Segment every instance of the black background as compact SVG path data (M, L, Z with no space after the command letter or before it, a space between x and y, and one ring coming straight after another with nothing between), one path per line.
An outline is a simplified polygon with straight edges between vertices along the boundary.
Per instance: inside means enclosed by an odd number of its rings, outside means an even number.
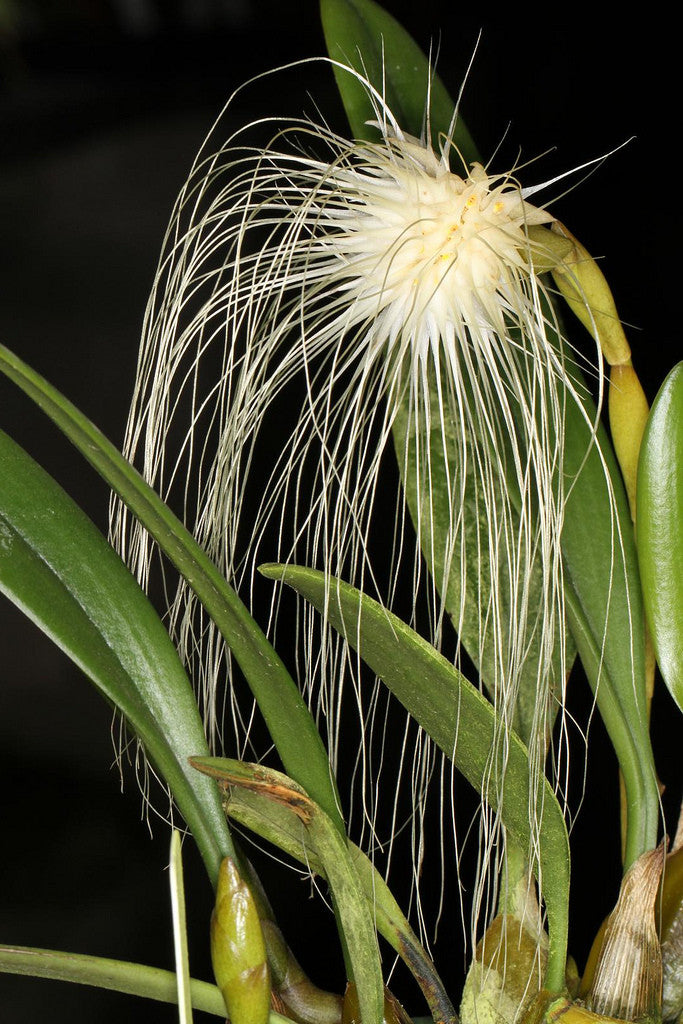
M195 4L81 3L14 3L16 21L0 34L0 338L75 401L112 439L120 443L132 384L141 320L168 214L194 154L229 92L247 77L280 63L325 52L314 1ZM462 107L485 157L509 131L497 166L505 167L505 157L547 155L529 173L539 181L629 143L553 208L594 254L602 256L650 400L665 372L680 356L679 197L677 143L678 70L672 30L656 7L618 20L594 7L501 7L425 0L387 5L424 47L439 47L439 72L455 94L481 28L482 36ZM130 771L122 794L113 760L110 710L66 659L4 599L0 611L0 941L77 951L170 966L172 951L166 873L168 831L154 822L152 839L141 817L140 798ZM592 933L616 895L618 853L615 812L616 770L598 723L592 725L587 802L574 834L574 892L578 897L572 947L582 962ZM174 1009L57 983L0 976L0 1021L174 1021ZM108 492L75 452L11 385L0 379L0 426L15 437L56 477L104 530ZM339 987L340 966L328 912L307 883L256 856L286 931L306 967L321 984ZM209 978L206 929L211 893L190 843L185 843L193 974ZM654 728L663 752L658 759L671 815L680 794L680 725L666 693L655 701ZM329 71L311 67L300 93L286 101L291 113L312 109L303 92L309 90L326 114L342 123ZM456 996L463 963L450 944L459 922L445 920L438 965ZM398 979L395 985L409 1004L416 1005L414 988ZM576 713L585 714L589 700L577 683Z

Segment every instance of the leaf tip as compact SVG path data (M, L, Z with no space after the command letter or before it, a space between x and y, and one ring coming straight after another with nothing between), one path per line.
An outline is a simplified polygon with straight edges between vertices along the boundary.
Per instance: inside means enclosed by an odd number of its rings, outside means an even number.
M263 576L268 579L277 580L282 580L287 567L284 565L276 563L265 563L257 567L257 571Z

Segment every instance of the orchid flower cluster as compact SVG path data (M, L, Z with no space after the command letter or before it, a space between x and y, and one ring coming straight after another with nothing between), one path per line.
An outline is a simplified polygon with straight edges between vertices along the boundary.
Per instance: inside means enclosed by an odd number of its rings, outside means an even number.
M529 203L515 176L491 174L478 162L466 168L454 144L455 118L438 154L428 141L405 135L379 91L357 73L341 67L366 89L379 142L351 142L310 121L275 122L270 145L250 145L250 131L263 131L263 120L238 132L215 152L202 151L177 203L147 317L125 452L166 500L181 483L185 505L197 510L192 530L231 583L248 585L258 558L300 563L372 590L388 609L402 573L410 578L414 601L426 590L430 609L429 641L439 648L447 616L460 636L464 620L476 618L474 660L489 667L487 683L505 729L513 726L520 680L533 648L535 699L527 736L538 773L543 771L552 719L566 672L563 575L560 541L564 511L563 404L582 400L562 354L562 338L547 288L534 266L551 263L556 239L548 232L552 214ZM343 742L341 716L349 674L358 714L371 720L378 691L354 676L348 645L317 635L314 621L302 615L302 683L324 726L333 771ZM183 656L198 665L210 729L216 728L216 706L233 695L230 664L215 628L196 622L197 602L183 580L171 605L171 619ZM243 511L268 416L277 416L278 449L257 505ZM383 593L369 554L373 529L393 532L388 589ZM119 525L119 544L144 579L149 571L151 546L137 523L128 539ZM401 481L392 522L386 523L386 463L398 455ZM377 774L365 764L363 806L372 831ZM432 759L425 743L412 770L417 803ZM443 478L445 508L437 508L429 485ZM236 742L243 746L245 714L235 710ZM487 529L473 534L467 518L474 513ZM301 399L298 414L287 416L293 394ZM468 577L469 565L478 564L480 579ZM505 478L513 493L500 493Z
M147 314L124 453L168 502L180 491L195 536L233 586L254 592L254 570L261 560L318 568L331 595L340 579L373 596L389 612L408 578L412 601L409 624L420 622L420 600L426 604L428 640L437 651L456 633L450 660L457 666L465 646L496 709L495 735L482 776L479 852L470 931L472 944L497 907L512 907L536 940L530 971L541 971L544 922L533 879L542 887L541 836L546 763L553 765L552 787L562 796L568 756L564 723L554 727L574 649L566 624L562 531L571 476L564 462L567 405L584 424L587 449L597 453L616 552L622 543L613 487L597 438L597 416L587 410L586 391L556 310L553 287L540 272L561 268L591 319L591 307L581 279L583 258L569 270L571 243L548 209L529 201L549 192L555 181L523 187L517 179L523 168L500 174L460 153L458 107L434 149L428 108L421 138L404 132L383 95L363 73L331 60L334 70L365 91L368 138L350 141L311 119L258 119L212 148L221 120L203 147L176 204ZM298 613L300 685L324 731L332 771L338 778L349 702L362 722L362 739L347 807L360 803L359 841L382 846L378 825L382 801L389 801L392 835L399 827L400 773L407 774L411 789L414 878L419 880L429 779L435 774L446 829L457 821L457 788L435 755L429 734L404 732L397 780L382 765L389 745L381 688L359 669L352 643L304 602ZM231 701L236 749L247 750L252 709L238 706L231 653L183 578L170 603L170 623L180 651L198 679L208 730L225 744L218 708ZM528 845L511 864L500 807L504 797L508 736L515 729L529 748ZM146 531L120 507L114 537L143 581L150 575L153 551ZM373 560L373 537L391 532L390 565L382 571ZM279 593L270 605L271 630L277 636ZM274 432L277 439L268 471L261 464ZM225 112L239 105L243 90L238 90ZM624 574L615 555L611 572Z

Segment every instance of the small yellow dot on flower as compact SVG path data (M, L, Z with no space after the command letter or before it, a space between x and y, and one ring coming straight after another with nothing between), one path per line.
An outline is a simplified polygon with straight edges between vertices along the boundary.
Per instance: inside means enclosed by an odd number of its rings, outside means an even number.
M493 211L495 213L499 213L503 210L504 206L503 202L502 201L498 201L494 204Z

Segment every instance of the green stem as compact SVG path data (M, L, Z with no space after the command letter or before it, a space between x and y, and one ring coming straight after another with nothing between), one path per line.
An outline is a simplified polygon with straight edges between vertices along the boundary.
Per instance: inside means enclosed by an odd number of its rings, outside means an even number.
M83 984L177 1005L177 979L173 972L134 963L79 954L17 946L0 945L0 972ZM225 1019L226 1011L222 995L215 985L191 978L190 991L193 1008ZM269 1024L292 1024L278 1013L270 1011Z

